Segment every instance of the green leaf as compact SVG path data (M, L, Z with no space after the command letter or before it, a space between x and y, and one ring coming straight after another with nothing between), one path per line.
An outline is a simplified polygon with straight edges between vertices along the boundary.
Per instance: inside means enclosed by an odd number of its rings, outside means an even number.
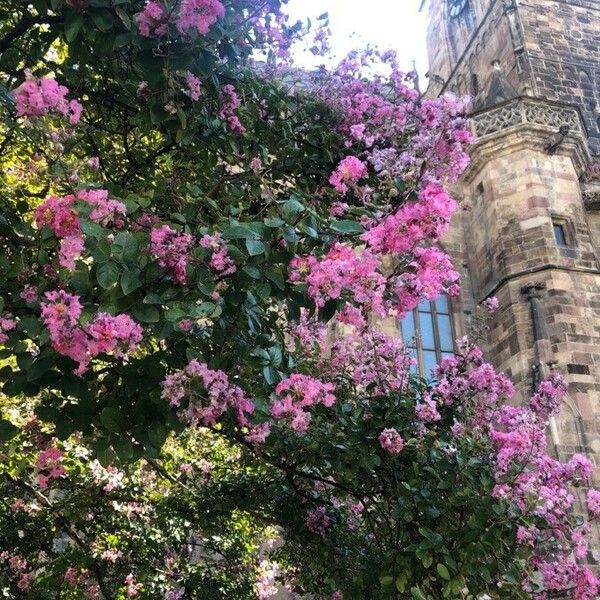
M258 240L250 239L246 239L245 245L250 256L256 256L262 254L266 252L266 246L262 241Z
M77 13L71 12L67 17L65 24L65 38L67 42L73 42L76 38L83 24L83 16Z
M331 222L330 227L334 232L345 234L358 233L363 233L364 229L358 222L351 220L340 220Z
M127 295L139 288L142 284L140 277L140 273L133 271L124 271L121 276L120 282L123 293Z
M166 439L167 435L167 431L163 424L158 422L154 422L150 427L148 431L148 437L150 441L155 448L160 449L164 443Z
M105 289L110 289L118 282L120 273L118 265L112 261L108 261L108 262L99 266L97 273L96 278L100 286Z
M436 569L438 573L442 578L446 580L450 580L450 575L448 569L444 564L440 563L438 563Z
M417 587L412 587L411 589L411 593L412 597L416 600L427 600L427 598L423 592Z
M112 441L112 446L117 456L121 461L126 462L130 461L133 457L134 452L133 445L130 439L124 437L120 437Z
M139 303L141 304L135 304L132 309L132 313L137 320L143 323L157 323L160 319L160 313L159 309L155 306L147 304Z
M107 430L114 433L118 433L124 430L125 426L125 418L123 414L119 409L112 407L107 407L102 410L99 416L100 421Z
M379 580L380 582L383 587L387 587L391 586L394 581L393 577L388 575L389 576L380 576Z
M19 429L10 422L4 419L0 419L0 441L6 442L14 437L19 433Z
M281 207L281 211L285 216L289 218L301 213L305 210L305 207L296 196L291 196Z
M80 226L83 232L88 236L96 238L103 237L105 233L105 231L103 227L97 223L85 218L80 218Z

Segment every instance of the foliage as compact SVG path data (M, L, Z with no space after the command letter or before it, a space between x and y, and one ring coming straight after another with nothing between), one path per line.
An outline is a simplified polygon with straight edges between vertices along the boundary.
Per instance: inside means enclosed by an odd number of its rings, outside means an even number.
M591 467L582 456L563 466L545 454L544 428L565 387L555 376L521 409L502 408L512 388L466 340L429 382L415 376L403 345L377 331L368 315L396 318L443 293L458 294L458 274L437 244L457 206L444 187L456 180L468 162L466 147L471 140L461 99L422 99L390 53L353 53L335 69L307 73L294 68L289 58L292 41L306 32L287 23L278 0L186 0L166 3L119 0L37 0L28 5L0 2L3 83L0 326L3 392L1 491L3 500L0 581L6 597L59 598L268 598L280 583L325 598L541 598L565 589L577 600L593 599L597 583L591 572L570 559L572 549L583 559L585 526L572 516L574 498L566 486L588 481ZM324 44L325 15L314 45Z

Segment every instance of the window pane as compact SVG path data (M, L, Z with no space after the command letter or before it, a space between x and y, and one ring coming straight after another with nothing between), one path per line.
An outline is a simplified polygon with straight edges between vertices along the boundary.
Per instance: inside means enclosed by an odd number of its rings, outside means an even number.
M449 356L454 356L454 352L442 352L442 358L445 358Z
M433 321L431 313L427 313L419 312L419 322L421 338L422 345L423 349L431 350L435 350L435 343L433 327Z
M448 299L446 295L440 295L435 301L436 310L438 313L449 314L449 308Z
M553 224L555 238L558 245L565 246L567 245L566 237L565 232L563 225L557 224Z
M431 312L431 304L429 301L425 300L419 304L418 308L419 312Z
M438 314L437 319L440 341L440 347L442 351L451 351L454 349L453 342L453 338L450 317L451 316Z
M410 345L414 345L415 341L415 335L414 316L412 312L404 317L401 323L402 338L405 344Z
M409 371L414 374L418 373L419 367L418 368L417 352L415 348L411 348L410 350L409 348L409 355L413 358L415 359L414 364L411 364Z
M423 375L428 376L431 374L432 369L436 366L437 362L437 357L435 351L424 351L423 353L424 367L424 371Z

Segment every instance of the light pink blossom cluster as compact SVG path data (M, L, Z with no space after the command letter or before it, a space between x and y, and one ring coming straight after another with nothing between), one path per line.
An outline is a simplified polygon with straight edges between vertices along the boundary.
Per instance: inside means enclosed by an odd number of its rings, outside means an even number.
M125 590L127 598L134 598L138 596L141 592L144 586L140 583L136 583L133 573L129 573L124 580Z
M8 316L0 316L0 343L4 343L8 340L8 336L6 332L11 331L15 329L17 325L16 321L12 318Z
M79 297L68 293L63 290L46 292L46 301L42 303L42 318L50 334L50 340L55 351L74 360L78 365L75 373L83 374L87 369L91 360L100 354L108 354L120 358L125 358L136 350L143 337L143 329L130 317L124 314L113 316L106 313L97 313L84 327L79 324L82 307Z
M380 315L385 315L385 304L383 296L385 291L386 279L380 272L381 264L377 256L367 250L358 253L350 246L336 242L324 257L318 260L315 256L295 257L290 263L291 274L289 279L294 282L306 282L308 286L308 294L315 302L317 306L322 307L327 300L337 300L345 292L356 303L360 305L368 312L374 312Z
M82 105L75 100L67 100L66 96L70 92L65 86L59 85L53 77L37 78L33 77L30 71L26 71L26 79L14 92L15 103L18 116L40 116L55 112L67 117L72 126L79 122L82 111Z
M592 518L600 518L600 490L592 489L588 490L586 498L588 511Z
M194 240L192 235L185 233L180 233L168 225L164 225L152 229L150 233L150 250L153 255L158 261L159 265L166 270L176 283L185 285L187 280L188 251Z
M168 28L169 12L163 4L153 0L149 0L142 11L134 16L134 20L138 26L138 30L141 35L145 37L163 37L167 32Z
M380 434L378 439L381 447L391 454L397 454L401 452L404 446L404 440L398 431L394 428L385 428Z
M20 590L24 591L28 589L36 576L35 570L28 570L29 566L27 560L17 553L16 552L12 553L6 550L0 553L0 559L6 562L8 569L18 577L17 586Z
M202 237L199 242L202 247L209 249L213 251L209 264L210 267L219 273L223 277L234 274L237 270L235 263L231 258L228 253L227 245L219 231L211 235L207 234Z
M306 528L312 533L324 537L327 533L331 525L331 520L324 506L320 506L308 512L304 521Z
M460 289L458 284L459 274L454 268L450 257L441 250L435 247L414 249L414 258L407 264L407 270L398 277L395 283L395 289L397 296L397 309L401 317L418 306L424 300L433 300L442 294L453 296L458 295Z
M75 261L82 253L85 246L75 202L86 202L92 209L89 215L89 219L104 226L114 225L116 227L122 227L124 223L123 218L126 214L126 207L122 202L110 198L107 190L99 189L92 189L88 190L81 190L72 195L60 197L49 197L35 209L34 214L35 223L38 228L48 227L61 242L59 250L59 264L72 271L75 267Z
M233 132L239 134L243 134L247 131L241 122L237 114L237 111L241 105L241 100L236 91L234 85L228 84L223 87L220 97L221 105L217 114L218 117L226 121Z
M329 178L329 183L333 186L335 190L341 194L345 194L348 190L348 186L356 183L362 178L367 177L367 167L361 160L354 156L347 156L340 162L338 166Z
M419 243L425 240L438 240L447 230L450 222L450 218L456 210L457 205L444 188L436 184L428 184L419 194L419 201L405 204L395 213L390 215L361 236L375 252L386 254L397 254L413 250Z
M199 100L202 94L202 87L201 80L190 71L186 71L186 81L188 88L188 94L191 100L195 102Z
M58 479L63 476L66 472L63 465L64 453L56 447L49 447L39 453L35 463L37 473L36 480L41 490L47 490L48 484L53 480Z
M214 425L229 409L233 410L240 425L252 429L249 417L254 412L255 408L253 401L247 397L244 391L236 385L231 383L226 373L222 371L209 369L207 365L194 359L183 369L167 376L161 385L162 389L162 397L174 407L180 407L183 400L186 396L189 400L188 407L180 411L180 418L191 424L209 427Z
M486 299L482 303L484 307L489 313L493 313L497 311L499 308L499 301L497 297L496 296L492 296L492 297Z
M278 593L278 587L276 582L279 571L279 566L275 563L264 558L259 564L257 580L254 587L258 599L263 600L270 598Z
M409 374L412 360L401 340L395 336L390 336L372 327L354 327L342 336L336 336L334 340L328 343L325 334L319 336L318 357L316 364L316 370L329 380L339 382L341 386L347 381L361 394L380 395L391 392L397 392L405 390L409 382ZM294 335L302 334L308 324L302 324L294 329ZM311 350L312 346L304 342L301 347L305 350ZM313 332L318 323L314 323Z
M303 374L293 374L277 385L275 391L278 398L271 403L270 412L276 420L289 419L289 426L297 432L306 432L311 419L311 414L304 409L321 403L324 407L330 407L336 402L333 392L335 388L332 383L324 383L319 380Z
M218 19L223 17L225 13L224 5L218 0L182 0L179 14L176 25L178 30L183 34L194 28L199 34L204 35L208 34L210 28Z

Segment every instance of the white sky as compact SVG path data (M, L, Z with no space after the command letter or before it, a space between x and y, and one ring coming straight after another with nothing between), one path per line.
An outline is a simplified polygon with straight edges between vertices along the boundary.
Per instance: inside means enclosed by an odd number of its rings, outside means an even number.
M368 43L378 46L382 50L392 48L398 51L400 65L407 71L411 69L413 60L417 60L417 67L422 77L427 70L427 58L425 46L425 14L421 14L418 10L421 0L289 0L287 10L293 19L315 18L325 12L329 13L332 36L331 42L334 52L339 55L343 55L353 48L360 47ZM426 87L426 81L422 81L422 86Z

